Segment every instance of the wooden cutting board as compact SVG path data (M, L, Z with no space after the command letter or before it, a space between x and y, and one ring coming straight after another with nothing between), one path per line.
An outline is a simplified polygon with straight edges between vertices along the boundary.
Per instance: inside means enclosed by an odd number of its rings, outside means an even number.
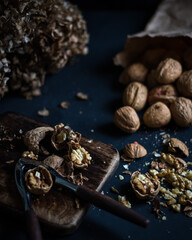
M0 118L0 195L0 205L8 208L19 213L23 213L23 204L22 199L19 194L14 179L14 170L15 164L25 149L22 140L18 140L4 139L5 135L15 136L19 136L27 131L40 126L47 126L47 124L34 120L25 116L14 113L4 113ZM42 224L48 229L61 234L69 234L73 232L77 229L88 209L89 204L80 200L80 208L77 208L75 201L76 197L73 193L66 189L62 189L55 185L48 194L32 199L32 206ZM88 168L89 169L83 171L83 175L89 179L88 181L84 181L84 185L98 191L102 188L105 183L114 172L118 166L119 162L119 153L113 146L94 140L89 139L82 137L81 144L92 156L93 162ZM74 130L78 132L78 129Z

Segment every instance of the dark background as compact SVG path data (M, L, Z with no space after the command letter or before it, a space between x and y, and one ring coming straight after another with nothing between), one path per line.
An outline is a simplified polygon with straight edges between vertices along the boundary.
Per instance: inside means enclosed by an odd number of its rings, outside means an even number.
M126 10L147 10L147 11L151 10L155 10L160 1L161 0L141 0L137 1L123 0L99 0L95 1L83 0L73 0L70 2L72 2L76 4L83 10Z
M192 137L192 128L184 129L177 128L173 122L163 129L153 130L144 127L142 122L139 131L131 135L124 134L112 124L115 109L122 107L122 96L123 88L118 82L118 78L123 68L114 66L113 61L115 54L122 50L126 40L127 34L134 34L143 30L156 8L159 1L155 0L147 1L124 1L120 0L116 1L77 1L73 0L83 11L83 15L87 22L88 30L90 35L89 54L85 56L78 56L74 64L69 64L56 74L46 78L45 84L42 88L42 95L31 100L27 100L19 96L15 96L8 94L0 101L0 115L8 111L12 111L20 113L41 121L54 125L61 122L70 124L75 131L81 132L83 136L96 139L112 145L120 151L126 144L137 141L143 145L148 151L148 155L141 159L133 162L130 166L130 171L135 171L139 169L144 172L149 168L144 164L155 159L153 151L163 152L162 134L168 133L173 137L177 137L186 143L190 150L190 160L191 162ZM146 216L151 220L151 224L148 229L144 229L110 214L95 207L91 207L78 230L73 235L65 237L59 237L44 233L44 240L63 240L61 239L74 240L78 239L87 240L107 239L114 240L125 240L129 239L138 240L160 240L164 239L175 240L186 238L192 234L192 230L191 219L165 208L163 210L164 214L167 218L166 222L160 218L156 218L151 212L151 205L135 200L132 203L132 208L137 211ZM10 215L4 214L0 210L0 239L5 240L25 240L26 238L24 233L25 223L22 219L12 219ZM111 185L119 190L121 195L134 196L128 190L130 178L128 174L123 181L118 180L118 175L122 173L124 162L120 161L119 167L108 183L104 186L103 190L105 194L117 200L117 195L110 192ZM80 101L76 99L75 94L80 91L89 94L89 101ZM42 118L37 115L37 111L45 107L50 110L50 116ZM65 110L59 107L60 101L70 101L70 108Z

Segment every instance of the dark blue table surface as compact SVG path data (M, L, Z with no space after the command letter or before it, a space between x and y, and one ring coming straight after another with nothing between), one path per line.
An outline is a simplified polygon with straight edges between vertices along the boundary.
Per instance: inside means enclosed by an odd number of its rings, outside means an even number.
M9 111L14 111L51 124L56 124L61 122L70 124L74 130L81 132L85 136L112 144L120 151L124 145L130 142L137 141L144 145L148 151L148 155L142 159L134 162L130 166L130 170L134 171L140 168L143 172L149 167L144 164L154 159L152 152L158 149L162 150L162 132L168 133L172 136L176 136L187 143L188 147L192 148L192 141L190 141L192 133L192 129L179 129L172 123L166 128L157 131L146 129L143 125L138 132L132 135L125 135L112 124L113 115L115 110L122 105L121 98L123 89L117 80L122 68L114 67L112 59L116 53L123 48L127 34L133 34L142 30L149 19L152 13L143 11L109 12L92 12L83 13L87 21L90 35L89 54L85 56L78 57L73 65L67 65L63 70L52 76L47 77L46 83L42 88L42 96L30 100L26 100L18 96L5 96L0 103L0 114ZM158 240L167 239L181 239L192 234L192 228L191 219L184 216L183 214L175 213L167 209L163 210L167 218L166 222L157 218L151 213L151 206L145 203L134 201L132 205L134 209L148 217L151 221L150 228L144 229L110 214L95 207L91 207L78 230L73 235L64 238L70 240L79 239L108 239L112 240L119 239L128 239L141 240L154 239ZM10 217L0 213L0 239L4 240L7 239L22 240L26 239L23 230L23 225L22 220L10 220ZM130 176L128 174L123 181L120 181L117 176L122 173L124 164L122 161L115 174L105 186L103 189L104 193L114 198L118 196L110 192L110 187L113 186L120 190L120 193L129 195L128 188ZM76 93L80 91L84 92L89 95L89 101L80 101L75 98ZM50 116L42 118L37 115L37 111L45 107L50 110ZM60 101L69 101L71 104L68 110L59 108ZM55 237L44 233L44 240L65 239L62 237Z

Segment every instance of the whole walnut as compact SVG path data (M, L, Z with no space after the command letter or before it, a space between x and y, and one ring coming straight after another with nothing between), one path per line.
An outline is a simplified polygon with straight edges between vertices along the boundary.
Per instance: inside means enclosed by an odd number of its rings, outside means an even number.
M136 112L132 107L128 106L123 106L125 107L122 107L117 110L116 111L114 115L114 122L116 126L125 132L129 133L133 133L137 131L139 129L140 125L140 121L138 116Z
M123 84L127 84L134 81L140 82L144 82L146 78L148 70L142 63L134 63L125 69L121 74L119 78L119 82Z
M159 85L159 84L156 80L156 70L154 69L152 69L149 73L147 77L146 86L147 84L148 89L151 89Z
M136 111L139 111L144 108L145 105L147 101L148 91L147 87L141 83L137 82L131 82L125 89L123 95L123 104L126 105L133 107Z
M146 50L142 58L142 63L143 61L145 65L146 64L147 67L151 68L155 68L163 58L165 56L166 52L166 50L162 48L157 48L153 49L150 49Z
M192 101L189 99L182 97L178 97L170 106L170 108L173 119L178 126L183 127L187 127L191 125L192 125Z
M186 71L182 73L182 74L177 81L176 85L178 90L181 94L182 96L192 98L192 70L188 70L190 71Z
M152 105L154 103L159 101L164 103L169 106L176 98L177 94L177 92L174 86L170 84L166 85L164 85L153 88L149 93L148 100L149 104Z
M158 128L162 127L166 125L170 122L171 118L171 113L169 109L165 104L161 102L156 102L158 103L155 103L148 108L144 114L143 119L145 125L151 128Z
M179 78L182 72L182 68L181 64L177 61L171 58L166 58L166 59L160 62L157 68L157 82L159 82L161 84L168 84L173 82L178 78Z

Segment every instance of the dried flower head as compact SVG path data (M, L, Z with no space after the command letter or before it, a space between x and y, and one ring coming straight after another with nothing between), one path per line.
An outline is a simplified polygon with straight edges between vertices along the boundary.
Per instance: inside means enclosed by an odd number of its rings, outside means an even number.
M25 180L26 186L29 192L38 195L47 193L51 188L53 184L53 181L51 175L47 169L40 165L40 166L34 168L27 171L25 175Z
M60 123L54 127L54 131L52 136L51 138L51 142L54 148L57 150L68 149L66 148L70 147L69 145L73 143L79 143L81 138L81 134L77 132L74 132L70 127L70 126Z
M87 50L86 45L88 41L88 36L86 27L86 23L83 19L81 14L77 7L67 1L61 0L46 0L48 1L25 0L21 1L17 0L15 1L1 1L0 6L0 11L1 15L0 24L1 28L0 39L1 42L0 47L4 50L8 60L11 62L11 70L8 77L10 77L9 84L10 88L19 92L23 95L29 98L41 94L39 89L44 82L45 74L49 72L53 73L63 68L68 61L74 56L80 54L86 54ZM0 79L5 90L6 87L7 76L4 75L4 77ZM2 59L0 55L0 61Z

